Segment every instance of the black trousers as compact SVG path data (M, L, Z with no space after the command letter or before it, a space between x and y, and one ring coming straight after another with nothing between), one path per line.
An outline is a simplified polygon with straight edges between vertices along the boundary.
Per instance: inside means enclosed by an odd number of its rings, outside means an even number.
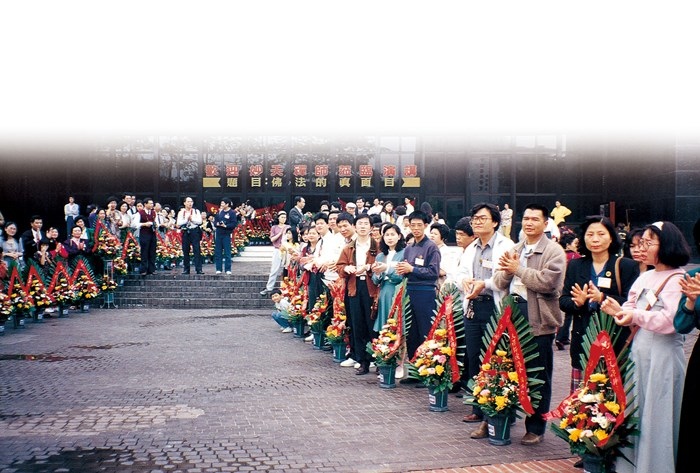
M141 229L139 237L139 241L141 253L141 273L151 274L156 272L156 235L152 232L145 232Z
M413 287L408 284L407 289L413 318L411 327L406 337L407 349L407 358L412 359L417 349L427 336L432 325L433 312L436 306L436 291L434 287L423 286Z
M192 246L192 250L194 254L194 262L196 272L202 272L202 259L200 243L202 234L200 229L194 230L183 230L182 235L183 263L183 268L186 272L190 270L190 246Z
M553 345L555 334L544 334L546 335L533 336L533 340L537 347L539 357L531 361L531 367L540 367L545 368L534 375L545 382L539 388L541 399L537 408L532 416L527 416L525 420L526 432L538 435L542 435L546 432L547 422L543 419L542 415L550 411L552 392L553 358ZM527 320L528 317L527 302L519 302L518 307Z
M365 280L357 279L357 286L356 295L348 298L350 315L351 343L355 361L369 365L372 360L371 356L367 351L367 345L377 334L373 329L374 322L371 318L371 312L372 300L369 294Z
M464 318L465 332L466 358L464 371L467 373L466 380L467 381L478 374L482 363L481 356L481 351L483 347L483 343L482 338L485 332L486 327L495 311L493 299L488 300L475 300L472 305L474 313L474 317L470 319ZM483 417L483 413L479 407L473 405L472 412L478 416Z

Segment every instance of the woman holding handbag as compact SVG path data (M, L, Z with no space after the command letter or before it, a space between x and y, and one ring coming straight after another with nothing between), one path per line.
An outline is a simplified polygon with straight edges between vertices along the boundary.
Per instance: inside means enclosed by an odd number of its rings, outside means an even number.
M683 346L684 337L676 332L673 323L682 296L680 282L685 272L680 268L690 261L690 249L681 232L673 223L665 221L646 226L640 243L646 250L645 264L653 265L654 269L643 273L632 285L627 300L622 306L613 298L606 298L600 306L604 312L615 317L617 325L629 326L635 335L630 356L635 365L633 394L638 408L640 435L634 439L634 447L624 454L633 464L622 460L617 462L616 471L622 473L629 471L648 472L671 472L675 469L677 444L685 365Z

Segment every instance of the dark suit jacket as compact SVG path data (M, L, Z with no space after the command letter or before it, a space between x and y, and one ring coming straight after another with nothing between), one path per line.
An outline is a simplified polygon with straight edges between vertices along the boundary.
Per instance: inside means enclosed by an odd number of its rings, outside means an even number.
M592 309L587 303L580 307L576 306L571 295L571 287L577 283L581 287L591 281L592 259L587 257L570 260L568 264L563 289L559 301L560 309L568 314L571 314L573 323L571 339L570 352L573 367L580 369L580 354L583 353L582 338L590 321L591 314L599 308ZM620 275L622 295L619 294L615 272L616 257L612 256L607 262L602 274L612 280L609 288L597 287L608 297L614 298L621 304L627 300L628 293L632 285L639 275L639 265L633 260L626 258L620 260ZM629 329L622 329L620 337L615 345L616 353L629 335Z
M295 206L289 211L289 224L295 231L299 225L303 220L303 213Z
M39 249L35 240L33 232L31 229L22 233L21 238L24 253L23 254L24 261L27 263L30 261L33 256ZM46 236L42 232L42 237Z

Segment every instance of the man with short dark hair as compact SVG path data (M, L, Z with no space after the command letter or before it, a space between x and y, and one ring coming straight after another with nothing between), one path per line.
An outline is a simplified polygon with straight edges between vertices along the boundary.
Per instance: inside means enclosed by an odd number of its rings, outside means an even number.
M507 292L500 290L494 285L493 276L498 261L505 253L513 248L514 243L498 231L501 219L500 211L495 205L488 203L480 203L471 208L470 223L476 238L465 250L461 256L455 282L462 293L465 316L464 324L465 328L466 364L464 368L467 374L463 379L469 380L478 374L481 364L482 339L492 315L500 308L500 302ZM472 406L472 413L464 417L463 422L480 422L480 426L471 433L471 438L488 438L488 427L481 409L477 406Z
M201 243L202 231L200 226L203 222L202 216L200 211L193 207L193 199L188 195L184 201L184 207L178 213L176 223L177 227L181 230L182 234L183 266L183 274L190 274L190 245L192 248L192 252L194 256L194 261L195 269L197 274L203 274L202 267Z
M357 376L369 373L371 358L366 350L367 344L377 335L373 329L374 322L371 318L371 307L378 293L378 288L371 279L371 266L374 262L378 249L378 245L370 236L371 223L368 214L362 214L355 220L355 227L357 238L344 247L337 263L338 274L346 280L346 291L351 332L351 344L355 361L360 364L356 372Z
M238 223L235 211L231 209L232 202L230 198L223 198L220 203L219 211L214 215L215 241L215 256L214 254L216 274L220 274L223 269L227 275L231 275L231 235Z
M522 445L533 445L541 442L546 429L546 422L542 415L550 411L553 365L553 350L552 346L557 330L563 323L563 315L559 308L559 299L564 282L566 265L566 254L559 244L544 235L549 213L547 208L538 204L529 204L525 208L522 220L522 228L525 238L515 245L512 252L507 252L499 259L498 266L493 276L493 282L500 291L508 291L514 298L520 311L528 321L539 355L531 362L530 367L543 368L538 375L545 383L540 387L541 399L535 413L525 419L526 433L521 441Z
M296 240L299 241L298 234L298 229L300 225L304 220L303 209L305 205L305 199L300 196L296 196L294 200L294 205L291 209L289 213L289 219L288 223L290 226Z
M396 270L397 274L407 277L407 290L410 301L413 317L413 323L407 335L407 358L412 358L416 350L428 335L432 322L433 311L435 307L435 301L441 256L438 248L426 235L425 230L429 222L428 216L423 211L415 211L408 216L411 232L414 240L404 249L404 261L397 263Z
M31 228L23 233L21 237L21 241L23 246L23 258L26 264L30 262L34 255L40 248L39 244L44 236L41 231L43 224L43 220L41 216L37 215L33 215L30 219L30 224Z

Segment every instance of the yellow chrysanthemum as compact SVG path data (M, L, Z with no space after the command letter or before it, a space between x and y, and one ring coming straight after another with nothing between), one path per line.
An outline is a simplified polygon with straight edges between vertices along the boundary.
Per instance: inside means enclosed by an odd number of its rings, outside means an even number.
M507 352L503 350L496 350L496 355L500 357L505 357L507 354Z
M559 426L560 428L564 429L569 425L567 419L568 418L562 418L560 423Z
M498 411L503 410L506 406L507 402L507 398L504 396L495 396L496 410Z
M481 367L482 370L490 370L491 368L491 364L489 363L483 363Z
M616 402L612 401L608 401L604 403L605 407L614 415L618 415L620 411L620 407Z
M510 381L517 383L518 381L518 376L517 372L513 371L509 371L511 372L508 372L508 377Z
M569 439L574 442L578 441L581 433L581 430L579 429L573 429L569 431Z
M488 403L489 400L488 397L484 396L480 396L478 399L478 403L480 404L484 404Z
M603 430L602 429L598 429L594 431L594 433L595 437L599 440L597 441L602 441L609 437L609 434Z
M475 385L475 386L473 389L472 394L475 396L479 396L477 395L481 392L482 388L480 385Z
M594 373L589 378L591 382L598 383L604 383L608 381L608 378L602 373Z
M435 367L436 374L438 375L442 375L444 371L444 367L441 365L439 365Z

